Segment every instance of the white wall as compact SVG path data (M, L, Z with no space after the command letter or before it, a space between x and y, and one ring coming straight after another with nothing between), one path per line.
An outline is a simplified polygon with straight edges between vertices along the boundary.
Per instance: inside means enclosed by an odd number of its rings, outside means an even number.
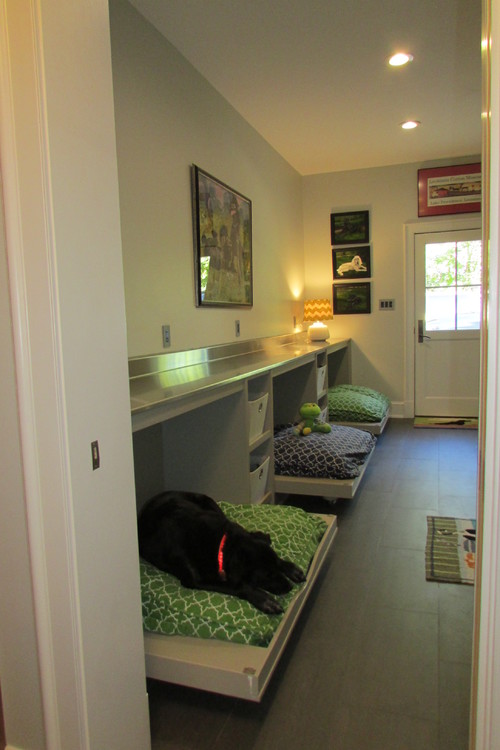
M339 315L328 323L332 337L351 337L353 341L352 377L354 383L366 385L386 393L391 398L395 414L403 415L405 395L405 317L406 311L405 222L418 222L417 199L417 172L419 168L442 165L443 161L436 161L307 176L303 178L303 186L305 261L305 297L332 297L332 257L330 237L330 214L339 211L366 209L370 210L372 256L371 260L372 272L371 287L372 311L370 315ZM382 298L395 299L395 311L379 311L378 302ZM457 160L453 163L480 162L480 155Z
M0 139L9 296L5 293L4 257L2 253L2 306L11 305L0 331L7 354L2 363L2 454L13 462L5 477L1 471L0 526L9 539L1 558L19 540L11 560L5 561L0 578L1 605L14 599L14 586L19 585L17 600L0 626L2 692L8 745L32 750L94 748L146 750L150 745L142 629L123 284L108 11L107 0L1 0L0 5ZM99 440L102 466L93 472L90 443ZM15 390L13 385L12 350L15 354Z
M292 301L302 295L304 270L301 178L143 17L124 0L110 1L113 68L129 357L162 351L161 325L171 325L172 351L227 342L235 339L234 319L241 319L241 339L292 332L296 307ZM195 308L190 170L193 163L251 199L253 215L254 306L250 309Z
M43 721L36 641L36 636L25 511L18 410L17 406L15 369L4 226L3 196L0 189L0 350L2 354L0 361L2 440L0 455L0 472L2 492L0 506L0 527L4 530L8 528L8 533L3 532L0 547L0 568L4 573L1 578L0 594L0 620L2 627L0 642L0 675L5 687L2 694L8 736L12 744L18 747L36 747L38 738L43 736ZM19 653L23 653L23 659L19 659ZM15 570L15 574L5 574Z

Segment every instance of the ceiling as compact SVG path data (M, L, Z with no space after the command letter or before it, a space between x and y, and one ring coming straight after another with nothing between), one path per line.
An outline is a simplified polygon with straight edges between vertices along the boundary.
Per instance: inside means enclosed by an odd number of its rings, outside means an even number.
M481 150L481 0L130 0L134 5L278 152L302 175L479 154ZM415 57L405 68L390 68L387 57L403 48ZM402 131L400 123L411 118L422 122L416 130Z

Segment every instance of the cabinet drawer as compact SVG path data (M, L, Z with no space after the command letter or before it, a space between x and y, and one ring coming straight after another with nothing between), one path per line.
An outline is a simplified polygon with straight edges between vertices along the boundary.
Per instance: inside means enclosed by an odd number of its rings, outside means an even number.
M252 457L250 468L250 502L256 504L263 496L265 494L269 469L270 457L256 457Z
M248 401L249 423L249 444L262 434L267 410L268 400L268 393L266 393L253 400Z
M326 365L321 367L317 368L317 394L319 395L325 390L326 382Z

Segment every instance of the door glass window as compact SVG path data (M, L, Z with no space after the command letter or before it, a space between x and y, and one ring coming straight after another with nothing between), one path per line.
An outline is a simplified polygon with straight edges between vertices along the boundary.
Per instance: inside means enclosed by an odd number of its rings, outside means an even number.
M481 265L482 249L480 240L433 243L425 245L425 309L426 331L470 330L480 329L481 311Z

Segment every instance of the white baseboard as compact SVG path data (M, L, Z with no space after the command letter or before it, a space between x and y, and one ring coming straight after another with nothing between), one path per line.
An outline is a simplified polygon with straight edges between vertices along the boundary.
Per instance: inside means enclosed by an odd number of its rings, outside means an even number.
M390 418L408 418L413 416L412 410L412 405L408 404L408 402L398 402L392 401L390 408Z

